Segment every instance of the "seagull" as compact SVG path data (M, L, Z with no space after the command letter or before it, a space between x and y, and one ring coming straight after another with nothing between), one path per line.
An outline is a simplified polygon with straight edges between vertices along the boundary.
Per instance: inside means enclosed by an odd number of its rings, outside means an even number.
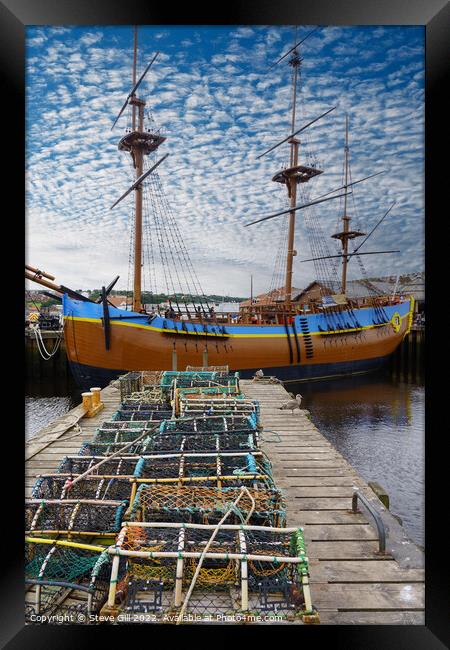
M262 379L264 377L264 373L261 368L255 372L254 378L257 379Z
M283 405L278 408L281 410L291 410L292 416L294 411L294 410L299 409L300 411L300 406L302 398L301 394L297 394L295 398L295 400L290 400L282 404Z

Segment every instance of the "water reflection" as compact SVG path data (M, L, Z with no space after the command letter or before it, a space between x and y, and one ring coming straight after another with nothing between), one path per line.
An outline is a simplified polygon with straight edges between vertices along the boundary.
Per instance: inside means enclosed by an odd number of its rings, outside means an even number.
M318 428L366 481L373 480L379 482L389 493L391 511L401 517L408 534L417 544L424 545L424 385L403 383L395 380L387 374L359 376L324 382L313 382L306 384L287 384L286 389L295 394L300 392L304 398L301 405L310 410L313 422Z
M47 378L43 380L32 382L28 380L26 384L25 411L25 434L27 440L40 431L44 427L55 419L64 414L81 402L81 393L71 376L60 378Z

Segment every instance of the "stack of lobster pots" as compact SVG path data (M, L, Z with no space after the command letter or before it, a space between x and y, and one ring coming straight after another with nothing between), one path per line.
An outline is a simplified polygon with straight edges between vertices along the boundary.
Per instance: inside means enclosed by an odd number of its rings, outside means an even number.
M27 587L34 594L27 604L27 617L47 620L57 612L61 622L109 622L117 624L135 622L185 623L318 622L310 597L308 563L302 528L287 527L284 499L274 480L270 461L261 447L264 432L260 423L258 402L246 398L241 391L238 373L230 373L227 367L188 368L181 372L131 372L120 378L121 404L111 420L102 423L91 442L85 442L77 455L64 457L56 473L39 476L27 506Z

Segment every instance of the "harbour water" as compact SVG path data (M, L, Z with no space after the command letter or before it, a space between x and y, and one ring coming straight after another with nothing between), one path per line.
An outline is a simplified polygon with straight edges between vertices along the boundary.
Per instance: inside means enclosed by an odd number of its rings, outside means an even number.
M365 375L335 380L286 385L286 390L303 396L302 406L310 411L313 422L318 428L366 481L376 480L389 494L391 511L400 517L410 538L418 544L424 546L424 386L418 383L408 383L396 379L388 372L374 375ZM52 381L42 379L27 386L26 409L26 437L31 437L47 424L81 402L80 392L70 377L64 380Z
M27 440L31 438L49 423L67 412L76 406L81 402L81 393L71 376L59 377L48 377L32 380L28 379L25 389L25 435Z
M376 481L386 490L390 498L390 511L401 518L406 531L410 538L418 544L424 547L425 469L425 390L423 384L395 380L388 371L378 374L357 376L329 381L312 382L307 384L288 384L286 389L294 394L303 395L302 406L310 411L313 422L322 433L366 481Z

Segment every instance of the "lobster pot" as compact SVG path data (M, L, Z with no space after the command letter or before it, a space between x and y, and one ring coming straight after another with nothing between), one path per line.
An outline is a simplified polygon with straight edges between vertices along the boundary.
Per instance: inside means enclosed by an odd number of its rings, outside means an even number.
M271 467L269 462L260 452L240 453L236 454L230 453L223 455L213 452L200 454L191 452L187 455L183 454L164 455L164 457L144 457L139 468L140 478L158 478L171 475L175 478L192 477L198 477L214 475L265 474L271 474ZM167 468L164 472L164 463Z
M99 612L107 597L110 581L112 557L105 551L86 550L75 546L67 547L60 543L41 543L30 538L26 544L25 586L26 622L33 624L38 616L40 622L52 624L89 624L89 616ZM120 575L124 575L125 561L121 560Z
M132 409L128 408L124 409L118 409L112 418L113 421L137 421L156 422L172 418L172 410L150 409L146 409L143 404L141 409Z
M115 457L103 463L98 469L93 471L92 475L100 474L105 475L112 475L131 476L136 475L137 467L140 459L121 457ZM105 456L66 456L60 464L57 471L64 474L75 475L82 474L90 469L101 461L105 459Z
M175 380L177 388L227 386L236 393L239 393L239 373L229 374L222 372L196 371L191 372L167 371L163 373L161 381L161 388L165 394L170 394L172 388Z
M119 408L123 411L136 412L152 410L155 411L165 411L169 410L167 402L152 402L138 403L134 402L128 403L130 401L126 400L122 402Z
M125 421L111 421L104 421L97 431L102 430L106 430L110 431L115 430L139 430L138 436L139 435L144 432L145 429L153 430L156 425L149 424L148 422L144 420Z
M142 379L142 386L141 390L149 390L155 387L160 387L163 373L162 371L152 371L147 370L141 371Z
M132 505L131 520L140 521L160 521L165 520L209 524L218 523L226 512L241 493L241 489L234 487L208 487L193 485L185 486L165 485L157 483L149 485L142 484L138 489ZM285 509L280 490L267 488L257 489L247 488L254 500L254 508L249 523L267 526L281 526L285 524ZM248 495L244 494L239 503L239 510L234 509L228 518L234 523L242 523L251 512L253 505Z
M238 392L235 385L230 386L226 385L209 385L208 385L185 388L176 388L175 394L180 398L200 399L203 397L209 398L208 397L220 399L223 398L234 398Z
M179 612L196 572L199 568L192 592L184 610L184 615L192 615L199 619L224 622L220 617L229 616L232 623L236 613L251 612L256 615L276 614L282 618L292 619L310 612L310 598L308 582L308 563L301 529L268 527L261 529L247 525L222 525L204 554L215 526L157 522L146 524L130 522L121 531L118 547L127 557L126 573L122 583L125 596L125 610L128 614L152 612L157 619ZM200 568L198 562L204 553Z
M252 415L254 412L259 419L259 402L238 397L232 398L215 399L202 397L198 399L180 398L179 403L179 412L182 417L195 417L203 415L216 415L220 414L227 415Z
M270 465L261 454L242 453L238 455L219 455L211 452L210 454L168 455L161 457L145 457L139 467L140 475L138 482L146 482L157 481L163 483L198 484L204 486L231 487L244 485L256 487L274 487Z
M120 394L122 401L128 396L135 392L141 391L143 383L142 378L142 373L138 371L133 371L127 373L119 378Z
M160 434L170 434L187 432L198 433L226 432L241 433L246 433L255 432L257 428L257 424L256 413L249 415L230 415L204 416L185 418L178 418L174 420L164 420L159 427Z
M147 430L143 428L125 429L102 429L97 430L92 443L111 443L115 444L120 443L125 443L132 442L141 436Z
M161 388L158 386L152 386L143 389L142 391L132 393L128 396L125 399L121 400L123 405L151 404L167 404L166 399L163 394Z
M25 503L25 530L30 533L63 534L72 534L76 535L83 534L114 534L120 530L121 520L127 505L125 501L69 500L71 499L61 500L30 499Z
M68 489L65 487L69 476L58 475L45 475L38 478L32 489L32 498L37 499L72 499L119 500L124 501L130 499L131 486L130 481L125 478L113 478L89 476L80 480Z
M205 433L195 434L184 432L185 433L165 434L159 434L152 437L146 444L146 453L157 453L199 451L236 451L253 450L257 449L257 445L254 432L248 433L229 433L211 434Z
M132 445L125 448L128 443L111 443L87 442L83 443L79 451L79 456L107 456L120 451L123 450L123 456L126 457L140 455L147 452L149 453L151 449L151 436L147 436L149 437L139 441Z

